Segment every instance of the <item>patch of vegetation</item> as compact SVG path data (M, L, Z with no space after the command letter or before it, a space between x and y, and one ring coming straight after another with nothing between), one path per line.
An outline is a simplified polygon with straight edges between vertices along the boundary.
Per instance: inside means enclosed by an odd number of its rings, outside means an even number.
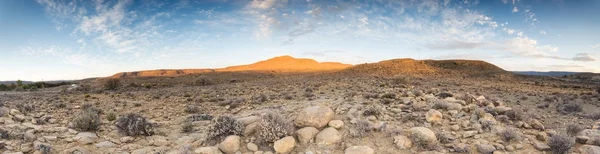
M144 117L140 115L133 113L128 113L123 116L119 117L116 122L116 126L119 130L122 133L128 136L136 136L141 135L150 136L154 134L153 130L154 126Z
M192 122L187 120L185 120L182 124L182 126L181 131L185 133L188 133L193 131L194 130L194 126Z
M120 79L115 78L111 78L104 81L104 89L109 90L115 90L120 87L121 83L120 84Z
M522 110L516 109L513 109L506 111L505 115L511 120L516 121L522 121L525 117L525 115Z
M241 135L245 127L243 124L232 117L227 115L222 115L215 118L212 121L212 123L209 127L208 131L207 138L208 143L215 143L219 142L229 135Z
M204 114L194 114L196 115L191 115L187 117L186 121L192 121L190 122L199 121L212 120L213 118L213 116L212 115Z
M116 114L113 112L108 112L106 116L106 117L108 121L112 121L116 120Z
M516 129L506 129L499 132L498 131L498 136L505 142L516 141L520 139L520 134L516 131L520 131Z
M397 85L400 84L410 84L411 82L411 81L410 77L409 77L405 75L400 74L398 75L397 75L391 78L392 83Z
M381 98L390 99L395 99L396 98L396 94L390 93L385 93L387 94L383 94L381 97Z
M193 83L197 86L204 86L213 85L214 83L214 82L208 79L204 78L199 78L201 79L198 79Z
M582 111L582 108L580 104L570 103L566 103L568 104L562 104L564 105L557 106L557 111L562 113L565 114L580 112Z
M375 106L370 106L366 108L363 112L363 116L377 116L381 115L381 113L380 109Z
M43 144L39 144L34 148L38 151L43 154L50 154L52 150L52 147L49 145Z
M184 112L185 112L189 114L197 113L200 112L200 107L193 105L187 105L185 109L184 108Z
M371 134L369 133L373 131L372 126L373 125L370 121L366 120L358 120L351 131L350 130L350 135L354 137L364 137Z
M101 123L100 117L98 112L89 108L84 108L78 116L73 119L73 127L79 131L95 131L99 130Z
M10 135L8 131L4 129L0 128L0 139L9 139Z
M566 126L566 131L567 135L571 136L575 136L579 133L584 130L584 127L578 124L571 123Z
M548 144L550 147L550 151L551 151L555 154L565 154L569 153L570 149L574 146L575 142L574 139L564 135L554 135L548 140Z
M454 142L456 139L451 133L447 132L442 132L440 133L436 133L436 137L440 143L445 144Z
M257 137L256 137L259 142L266 143L272 143L286 136L291 136L295 133L295 128L292 122L278 114L273 113L268 113L262 115L257 127L256 132Z

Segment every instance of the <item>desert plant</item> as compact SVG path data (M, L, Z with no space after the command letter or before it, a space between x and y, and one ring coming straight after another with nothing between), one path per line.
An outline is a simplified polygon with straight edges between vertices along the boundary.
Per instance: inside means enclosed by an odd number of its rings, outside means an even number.
M192 122L197 121L212 120L213 118L213 116L212 115L202 114L194 114L196 115L191 115L187 117L186 121L190 121Z
M222 140L226 137L230 135L241 135L244 129L244 125L243 124L232 117L227 115L222 115L215 118L213 119L211 124L208 129L207 140L210 143L214 143L218 142Z
M34 106L30 104L17 104L16 107L20 112L26 114L32 112L34 110Z
M112 121L116 120L116 114L113 112L108 112L106 116L106 118L108 121Z
M377 116L381 115L381 113L380 109L375 106L370 106L366 108L363 112L363 116Z
M432 107L434 109L438 109L447 110L448 106L448 103L445 101L441 100L437 100Z
M370 121L364 120L358 120L351 131L350 130L350 135L354 137L364 137L368 135L373 131L372 126L373 125Z
M498 131L498 136L505 142L507 142L519 140L520 136L517 129L506 129L499 132Z
M600 119L600 112L596 112L596 113L589 114L588 117L589 118L595 120L596 120Z
M99 115L97 111L87 108L89 109L83 109L79 115L73 119L73 127L78 130L81 131L94 131L98 130L101 124L100 116Z
M107 90L114 90L118 88L119 88L120 84L120 80L116 78L111 78L104 81L104 88Z
M440 143L445 144L454 142L456 138L450 133L448 132L442 132L440 133L436 133L436 137Z
M566 104L564 104L560 106L557 107L557 110L562 113L568 114L569 113L581 112L582 110L582 108L580 104L570 103Z
M269 97L268 96L264 94L259 94L261 95L255 96L253 98L254 102L258 104L261 103L263 103L269 101Z
M195 81L195 85L198 86L205 86L214 84L211 80L204 78L200 78L202 79L198 79Z
M565 154L569 152L572 147L575 143L574 139L564 135L554 135L548 139L548 146L549 146L551 151L555 154Z
M10 135L8 134L10 134L7 130L0 128L0 139L9 139Z
M295 128L293 124L287 119L278 114L272 113L270 112L265 114L261 115L261 119L258 123L256 131L257 139L259 142L268 143L272 143L286 136L290 136L294 134Z
M392 82L392 83L397 84L409 84L411 81L409 77L405 75L400 74L398 75L397 75L391 78Z
M154 134L153 130L154 128L153 124L152 124L144 117L140 115L133 113L128 113L118 118L116 122L116 126L119 130L122 133L128 136L132 136L143 135L149 136Z
M391 99L395 99L396 98L396 94L391 93L387 93L385 94L384 94L380 97L382 98Z
M39 144L34 148L38 151L43 154L50 154L52 150L52 147L49 145L43 144Z
M192 132L194 128L192 127L194 126L192 122L187 120L185 120L182 124L182 129L181 127L182 132L187 133Z
M522 121L524 118L524 114L522 110L514 109L506 111L505 115L508 116L509 119L515 121Z
M575 136L579 133L584 130L583 126L582 126L578 124L571 123L566 126L566 131L567 135L571 136Z
M185 109L183 110L187 113L191 113L189 114L193 113L197 113L200 112L200 107L193 105L187 105Z

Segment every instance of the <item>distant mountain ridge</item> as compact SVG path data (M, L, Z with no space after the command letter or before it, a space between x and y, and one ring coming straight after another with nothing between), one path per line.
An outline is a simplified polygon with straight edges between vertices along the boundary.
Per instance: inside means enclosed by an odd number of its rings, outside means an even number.
M473 77L477 77L505 75L511 75L511 73L506 71L499 67L484 61L474 60L416 60L408 58L403 58L401 59L396 59L388 60L372 63L361 64L341 71L341 73L352 74L391 76L402 74L416 76L434 76Z
M560 76L571 75L583 73L587 73L585 72L577 72L559 71L550 71L546 72L536 71L510 71L517 74L527 75L542 76Z

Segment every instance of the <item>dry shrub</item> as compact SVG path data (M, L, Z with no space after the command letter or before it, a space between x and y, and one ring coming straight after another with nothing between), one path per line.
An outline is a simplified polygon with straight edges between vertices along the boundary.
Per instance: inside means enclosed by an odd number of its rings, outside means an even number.
M213 116L212 115L204 114L194 114L196 115L191 115L187 117L186 121L194 122L195 121L199 121L212 120L213 118Z
M575 136L579 133L584 130L583 126L582 126L578 124L571 123L566 126L566 131L567 135L571 136Z
M499 132L498 131L498 136L505 142L515 141L520 139L521 136L520 135L518 131L520 131L517 129L506 129Z
M119 130L122 134L123 133L128 136L136 136L141 135L150 136L154 134L153 130L154 128L153 124L152 124L144 117L140 115L133 113L129 113L125 115L118 118L116 122L116 126Z
M525 115L522 110L516 109L512 109L507 111L506 111L505 115L508 116L509 119L515 121L522 121L525 117Z
M358 120L354 126L354 128L349 131L350 135L354 137L364 137L368 135L373 131L372 126L373 125L370 121L364 120Z
M574 139L564 135L555 135L549 138L548 145L549 145L551 149L550 150L555 154L567 154L575 143Z
M381 115L381 112L379 108L375 106L370 106L366 108L363 112L363 116L377 116Z
M120 85L120 80L116 78L111 78L104 81L104 88L107 90L114 90L120 87L121 83Z
M278 114L269 112L260 116L261 118L257 125L256 136L257 140L261 143L272 143L284 137L293 135L295 131L295 128L292 122Z
M212 124L209 126L207 138L208 143L210 144L219 142L229 135L241 135L244 129L245 128L243 124L232 117L227 115L222 115L212 120Z
M182 132L187 133L192 132L194 130L193 126L194 126L192 122L191 121L185 120L182 124L182 129L181 127Z
M411 80L410 77L409 77L405 75L399 74L400 75L395 75L395 76L391 78L392 83L395 84L410 84Z
M91 108L86 108L88 109L83 109L79 115L75 118L73 120L73 127L78 130L81 131L95 131L99 129L101 124L99 113Z

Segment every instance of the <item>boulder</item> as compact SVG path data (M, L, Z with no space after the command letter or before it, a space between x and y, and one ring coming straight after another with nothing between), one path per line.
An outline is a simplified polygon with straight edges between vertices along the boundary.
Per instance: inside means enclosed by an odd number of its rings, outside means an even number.
M254 143L247 143L247 149L253 152L258 151L258 146Z
M599 146L589 145L584 145L580 147L579 146L578 150L580 154L600 154L600 148Z
M95 133L91 132L79 132L73 139L75 140L81 144L90 144L95 142L98 138L98 137Z
M342 128L344 126L344 122L340 120L331 120L328 124L329 127L332 127L338 129Z
M320 129L327 125L329 121L333 118L334 114L334 112L331 108L324 106L312 106L310 107L304 108L298 115L295 120L294 122L296 126L301 127L314 127L318 129Z
M329 127L324 129L316 135L316 144L320 146L327 146L334 145L340 142L341 140L341 136L339 132L334 128Z
M311 142L317 133L319 133L318 129L317 129L313 127L306 127L301 129L300 129L296 131L296 133L298 140L301 145L305 145Z
M223 152L227 154L233 154L239 151L240 149L240 137L236 135L229 135L231 136L227 136L218 146L219 149Z
M422 143L424 142L433 143L437 141L437 138L435 133L429 129L424 127L414 127L410 129L410 135L412 140L413 138L413 142Z
M535 141L534 145L533 143L534 148L540 151L546 151L550 149L549 145L546 144L546 143Z
M291 152L295 146L296 142L294 138L292 136L288 136L274 142L274 149L277 154L286 154Z
M477 147L477 149L480 153L485 154L493 154L496 149L493 145L485 144L478 144Z

